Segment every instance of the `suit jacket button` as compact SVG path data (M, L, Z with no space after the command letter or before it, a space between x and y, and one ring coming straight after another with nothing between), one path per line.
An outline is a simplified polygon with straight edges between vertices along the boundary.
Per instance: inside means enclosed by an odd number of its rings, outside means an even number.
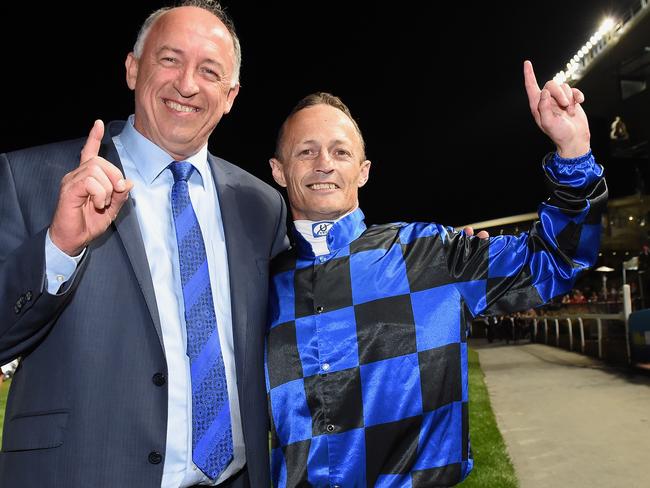
M161 386L165 385L166 381L166 377L164 374L160 373L155 373L152 378L153 383L157 386Z
M160 464L162 460L162 455L157 451L153 451L149 453L148 458L149 462L152 464Z
M26 301L31 301L33 297L33 295L31 291L27 291L25 295L24 294Z

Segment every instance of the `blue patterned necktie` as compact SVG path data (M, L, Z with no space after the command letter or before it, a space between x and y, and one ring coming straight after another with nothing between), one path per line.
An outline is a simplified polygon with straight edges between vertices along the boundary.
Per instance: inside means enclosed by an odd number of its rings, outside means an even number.
M192 393L192 458L195 465L212 480L216 479L232 459L233 450L230 409L224 363L221 351L204 242L197 218L190 199L188 180L194 169L191 163L174 161L169 167L174 177L171 199L178 249L187 333L187 353L190 360Z

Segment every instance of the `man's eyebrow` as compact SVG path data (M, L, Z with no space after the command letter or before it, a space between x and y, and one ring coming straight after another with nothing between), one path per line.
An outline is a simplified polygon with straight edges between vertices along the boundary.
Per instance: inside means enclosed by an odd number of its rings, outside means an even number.
M332 141L331 140L330 145L344 145L349 144L352 142L348 140L338 139L336 139Z
M202 63L206 63L218 67L221 72L225 73L226 70L224 66L220 61L210 58L205 58L202 62Z
M164 45L159 48L158 55L164 51L171 51L176 54L181 55L185 53L182 49L169 46L170 45ZM202 63L206 63L213 64L220 67L223 71L224 67L220 61L208 57L204 59L203 58Z
M333 139L335 140L328 141L327 145L329 146L334 145L349 144L351 141L343 139ZM299 144L318 144L320 143L316 140L312 139L307 139L309 140L302 140L297 143Z
M177 54L184 54L184 51L181 49L172 47L167 45L162 45L157 52L159 54L164 51L171 51Z

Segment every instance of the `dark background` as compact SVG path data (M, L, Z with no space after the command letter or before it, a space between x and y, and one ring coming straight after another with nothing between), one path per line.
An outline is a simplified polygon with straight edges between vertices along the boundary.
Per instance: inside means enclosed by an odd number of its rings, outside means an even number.
M522 65L525 58L533 61L540 84L555 75L598 27L604 15L622 13L631 1L596 0L528 2L398 2L381 7L378 2L329 1L263 2L223 0L237 27L243 50L242 87L231 114L223 119L211 138L210 150L271 182L267 160L272 155L277 129L292 106L303 96L317 90L329 91L343 98L362 128L373 165L369 184L361 191L361 204L369 223L421 220L456 225L533 211L545 196L540 167L541 157L553 147L531 119L523 86ZM135 2L87 2L81 7L63 3L40 6L26 2L0 6L4 113L0 123L0 152L85 135L95 119L125 119L133 110L133 98L124 81L123 60L132 47L140 24L152 10L165 3L139 1ZM605 155L599 159L615 179L618 168L608 168ZM589 113L589 92L585 108Z

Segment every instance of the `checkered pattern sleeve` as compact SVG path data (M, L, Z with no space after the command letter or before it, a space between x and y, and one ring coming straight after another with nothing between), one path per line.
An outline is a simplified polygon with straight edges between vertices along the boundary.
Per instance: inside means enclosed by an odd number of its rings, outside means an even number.
M591 152L579 158L566 160L551 154L544 159L543 165L551 197L539 207L539 219L530 231L516 236L505 235L483 239L467 236L461 232L449 232L444 236L447 265L453 279L472 314L509 312L539 306L570 290L578 274L595 263L600 243L600 220L607 201L607 188L603 175L603 168L595 162Z

